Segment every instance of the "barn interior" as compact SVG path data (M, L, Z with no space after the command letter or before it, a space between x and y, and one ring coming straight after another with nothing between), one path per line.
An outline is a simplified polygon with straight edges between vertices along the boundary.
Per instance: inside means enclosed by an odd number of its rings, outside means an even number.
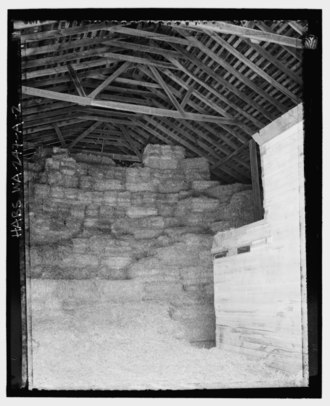
M26 207L26 257L28 328L28 380L30 388L47 389L174 389L303 386L308 385L304 180L302 78L303 36L308 27L306 21L110 21L57 21L15 22L14 28L21 41L21 89L24 147L24 195Z

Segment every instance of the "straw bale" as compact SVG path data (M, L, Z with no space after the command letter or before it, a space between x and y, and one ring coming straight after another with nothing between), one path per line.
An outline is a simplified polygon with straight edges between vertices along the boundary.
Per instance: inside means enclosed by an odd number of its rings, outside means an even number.
M194 180L191 182L191 186L194 191L199 192L203 192L209 189L219 185L219 183L218 181L200 180Z
M205 180L209 180L210 178L210 173L208 160L205 158L189 158L191 159L186 159L181 162L181 166L187 180L188 181Z
M150 216L157 216L158 212L156 208L150 207L132 206L128 208L127 212L127 216L131 218L138 218Z

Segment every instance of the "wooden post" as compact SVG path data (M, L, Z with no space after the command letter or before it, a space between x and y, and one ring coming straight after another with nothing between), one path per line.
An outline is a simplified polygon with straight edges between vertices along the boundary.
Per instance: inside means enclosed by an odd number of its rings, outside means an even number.
M254 216L254 220L257 221L263 218L263 205L261 195L261 191L259 177L259 172L257 156L257 146L256 142L252 139L249 143L250 159L251 174L252 186L253 204Z

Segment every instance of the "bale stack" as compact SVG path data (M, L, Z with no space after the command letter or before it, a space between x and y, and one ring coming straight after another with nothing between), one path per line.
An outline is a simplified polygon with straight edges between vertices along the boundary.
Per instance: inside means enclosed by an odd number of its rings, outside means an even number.
M144 166L155 169L177 169L185 156L185 152L184 148L179 146L159 145L150 144L145 147L142 159Z
M209 164L206 158L190 158L192 159L187 159L182 162L182 169L185 175L186 179L190 182L204 180L208 180L210 179L210 175Z
M31 274L33 278L84 280L102 279L120 288L140 285L139 306L145 304L147 312L148 303L157 303L168 310L168 315L184 332L184 338L197 345L210 346L214 340L215 328L213 298L213 269L210 251L214 232L219 228L227 229L238 224L251 222L252 201L250 188L246 185L223 185L211 180L208 163L204 158L185 159L185 150L181 147L148 145L143 154L143 167L117 167L111 162L107 165L92 163L82 156L79 163L63 149L54 148L53 155L46 159L44 171L40 172L37 177L30 177L26 185L29 190L29 205Z

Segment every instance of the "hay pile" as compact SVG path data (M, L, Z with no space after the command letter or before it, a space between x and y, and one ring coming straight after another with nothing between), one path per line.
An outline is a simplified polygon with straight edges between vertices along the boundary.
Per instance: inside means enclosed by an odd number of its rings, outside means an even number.
M143 167L136 166L127 168L114 166L113 162L96 164L95 159L80 155L73 158L66 149L54 148L52 156L45 158L45 167L39 174L36 182L28 182L30 211L29 215L31 274L33 278L71 280L97 280L138 282L144 287L139 301L161 302L167 305L176 321L180 324L186 340L198 346L210 346L214 344L215 321L213 301L213 282L211 248L213 235L216 231L252 222L251 193L247 185L219 185L219 182L210 180L209 164L205 158L184 159L185 151L180 147L148 145L143 154Z

